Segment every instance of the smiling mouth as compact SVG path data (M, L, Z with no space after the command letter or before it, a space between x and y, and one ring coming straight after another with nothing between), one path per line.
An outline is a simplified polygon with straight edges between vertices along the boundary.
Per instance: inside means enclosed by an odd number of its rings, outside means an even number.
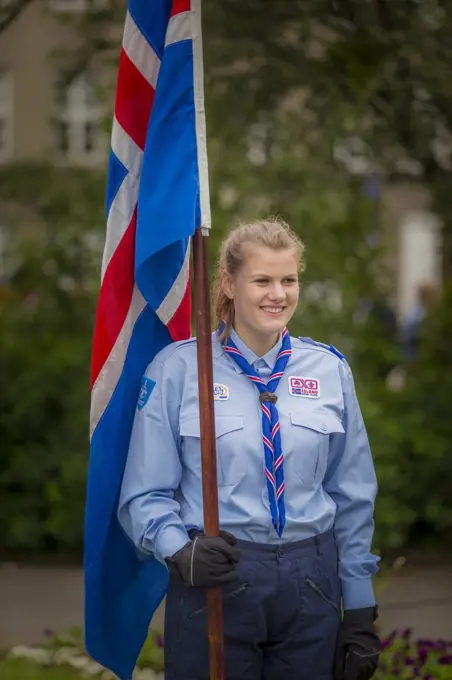
M281 306L275 307L277 306L271 307L267 306L265 307L261 307L262 310L268 314L277 316L278 315L282 313L285 309L285 307Z

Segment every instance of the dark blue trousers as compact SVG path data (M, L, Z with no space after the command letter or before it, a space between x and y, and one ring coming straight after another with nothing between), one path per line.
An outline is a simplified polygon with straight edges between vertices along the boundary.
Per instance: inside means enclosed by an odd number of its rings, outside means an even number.
M223 588L223 603L226 673L226 680L332 680L334 655L340 619L341 588L338 573L338 560L333 531L314 538L279 546L274 546L238 541L242 556L238 566L239 579ZM187 587L177 579L171 579L166 602L165 635L165 680L209 680L208 644L205 589Z

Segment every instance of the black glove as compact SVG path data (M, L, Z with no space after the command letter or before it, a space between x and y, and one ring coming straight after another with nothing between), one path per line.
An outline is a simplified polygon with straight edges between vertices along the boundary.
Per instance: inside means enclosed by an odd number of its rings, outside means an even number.
M336 680L370 680L376 671L379 657L380 643L374 624L376 617L376 607L362 609L346 610L340 626L336 651L334 676Z
M239 548L234 547L237 541L233 535L225 531L220 531L220 537L209 537L201 533L188 543L171 557L166 559L170 573L178 575L186 585L193 586L214 587L234 581L237 577L236 566L240 556Z

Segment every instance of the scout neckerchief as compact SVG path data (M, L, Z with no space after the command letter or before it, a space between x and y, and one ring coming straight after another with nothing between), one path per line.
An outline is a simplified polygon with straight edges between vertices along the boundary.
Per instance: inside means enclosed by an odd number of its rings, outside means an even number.
M262 425L265 462L265 472L267 483L270 507L273 525L281 538L285 524L285 515L284 492L285 487L283 467L284 456L282 452L279 417L276 405L277 398L275 392L291 355L291 345L289 332L286 327L282 332L282 344L269 382L266 384L237 348L230 336L223 344L224 351L228 353L259 390L262 409Z

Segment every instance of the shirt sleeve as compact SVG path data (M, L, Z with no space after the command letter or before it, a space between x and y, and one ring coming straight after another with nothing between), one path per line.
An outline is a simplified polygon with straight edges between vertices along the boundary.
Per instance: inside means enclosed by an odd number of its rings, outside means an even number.
M142 386L135 414L126 464L122 482L118 511L118 520L126 534L141 553L152 554L161 561L175 553L190 540L179 514L181 508L174 495L180 484L182 471L178 445L179 441L178 429L181 383L172 379L167 365L155 360L148 368L142 382Z
M377 571L378 558L370 553L374 529L374 504L377 491L377 482L367 434L358 402L353 379L349 366L342 360L339 369L343 388L344 408L342 424L346 433L332 434L327 472L324 482L324 489L336 504L335 533L339 555L339 572L342 584L342 596L344 609L354 609L375 606L372 577Z

